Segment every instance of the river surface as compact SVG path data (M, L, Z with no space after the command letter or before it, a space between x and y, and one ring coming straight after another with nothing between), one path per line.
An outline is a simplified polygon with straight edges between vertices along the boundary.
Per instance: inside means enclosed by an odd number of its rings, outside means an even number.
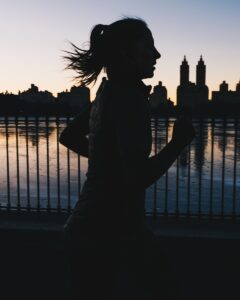
M87 159L78 156L58 143L58 136L66 125L66 118L37 119L29 117L26 124L25 118L18 118L18 122L13 118L0 118L0 206L43 208L64 208L73 207L77 200L84 180L88 164ZM147 190L146 197L146 212L181 214L202 214L225 215L240 214L240 120L230 119L225 120L220 119L194 119L193 123L197 134L190 147L183 151L179 158L162 178ZM156 121L152 120L152 133L153 137L152 156L165 146L166 142L170 140L174 120L162 118Z

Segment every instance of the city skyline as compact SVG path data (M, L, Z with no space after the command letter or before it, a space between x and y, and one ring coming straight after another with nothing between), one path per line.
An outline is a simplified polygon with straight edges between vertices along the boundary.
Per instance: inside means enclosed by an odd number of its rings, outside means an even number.
M214 90L208 89L208 84L206 80L207 67L204 62L204 58L201 55L197 64L196 63L195 78L196 84L192 81L189 75L191 66L188 63L186 55L184 55L183 59L179 67L179 82L176 88L177 95L179 87L190 84L191 86L195 86L202 85L206 87L208 91L206 91L204 98L211 101L213 97L213 94L220 91L223 84L228 85L228 91L230 92L238 90L240 85L240 80L236 82L233 89L229 88L229 83L223 79L220 83L219 81L218 89ZM1 91L0 89L0 94L8 93L17 95L25 93L29 91L33 88L36 89L36 93L48 93L52 94L53 98L58 99L59 95L66 93L70 93L72 89L78 85L74 84L67 89L61 91L57 91L56 96L52 91L44 90L40 90L38 86L34 85L37 83L31 83L27 89L22 91L19 90L17 94L11 91ZM155 88L159 86L160 83L165 89L166 87L166 93L169 94L168 86L163 85L165 83L160 79L157 84L152 86L151 94L153 94ZM174 105L177 105L177 100L179 97L178 95L174 101L169 97L166 98L173 101ZM195 94L193 93L189 100L193 99ZM88 87L90 93L92 89ZM105 77L101 76L102 80ZM194 100L192 104L194 106ZM196 91L197 95L199 93ZM183 93L183 98L185 97ZM90 99L93 100L95 99Z
M83 47L88 40L91 29L97 23L108 24L124 16L136 16L145 20L152 31L156 46L162 57L158 61L154 77L145 81L153 86L160 80L168 87L169 96L176 104L176 88L179 83L179 77L178 68L184 55L186 55L191 66L195 64L202 54L208 67L208 74L206 80L210 91L218 90L219 84L224 80L229 83L229 89L233 90L240 77L240 42L237 37L240 24L240 19L238 13L240 9L240 2L235 0L226 1L218 0L206 1L172 0L171 2L151 0L147 2L128 1L124 0L120 3L116 1L104 0L100 2L94 0L87 3L75 0L64 1L60 0L46 1L15 0L9 1L5 0L1 2L0 25L3 29L1 37L0 76L1 80L0 91L8 90L16 94L20 90L26 90L32 82L38 85L41 90L51 90L55 96L60 91L68 90L74 84L71 80L75 73L68 71L64 71L65 64L62 58L64 50L69 50L69 41ZM93 98L102 76L91 90L91 100ZM190 80L195 77L195 70L190 68Z

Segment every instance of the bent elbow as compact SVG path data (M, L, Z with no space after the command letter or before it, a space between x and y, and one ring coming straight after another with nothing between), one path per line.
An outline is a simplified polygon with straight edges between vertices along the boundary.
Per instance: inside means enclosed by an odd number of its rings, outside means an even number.
M69 139L68 135L67 135L65 130L62 130L64 131L60 134L59 139L59 143L67 147L68 147L69 143Z
M65 141L63 134L61 133L59 137L59 143L64 145L64 141Z

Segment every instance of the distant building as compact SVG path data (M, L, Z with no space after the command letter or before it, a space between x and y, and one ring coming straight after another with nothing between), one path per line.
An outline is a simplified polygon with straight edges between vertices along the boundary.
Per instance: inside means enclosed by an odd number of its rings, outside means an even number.
M240 79L236 86L236 91L239 92L240 92Z
M207 105L209 101L209 90L207 85L206 84L206 66L201 56L197 66L196 67L196 83L197 99L197 103L201 105Z
M21 111L21 104L19 100L18 96L8 92L7 90L5 93L0 93L0 102L1 114L8 113L17 113Z
M213 91L212 94L212 103L216 105L218 104L223 105L236 105L236 104L240 105L240 81L238 82L236 86L236 90L234 91L229 90L228 83L227 85L226 81L224 81L220 84L219 91Z
M66 91L64 92L58 93L57 98L58 103L60 104L64 104L70 107L76 107L80 108L80 107L84 106L90 102L90 92L89 88L80 86L76 87L77 86L73 86L70 91L71 92Z
M158 85L154 86L153 93L149 96L149 100L151 105L152 112L156 113L161 112L161 109L171 108L174 106L172 101L167 97L167 90L165 86L163 86L161 81L159 81Z
M208 98L209 90L206 84L206 66L201 56L196 69L196 83L190 82L189 79L189 65L184 55L184 59L180 67L180 84L177 88L177 106L181 108L185 108L196 109L208 105L209 101Z
M29 103L44 104L50 104L54 103L55 98L54 97L49 91L39 91L39 88L33 84L31 84L31 88L26 91L21 92L20 91L18 95L20 100L24 100L24 101Z

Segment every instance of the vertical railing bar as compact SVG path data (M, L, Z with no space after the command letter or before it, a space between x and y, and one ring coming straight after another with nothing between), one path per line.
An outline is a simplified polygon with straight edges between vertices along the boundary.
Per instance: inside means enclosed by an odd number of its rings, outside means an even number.
M71 188L70 184L71 186L70 175L71 177L70 170L70 151L68 147L67 149L67 181L68 187L67 185L68 197L68 212L72 211L71 210ZM67 117L67 124L69 124L69 117Z
M223 220L224 218L224 202L225 184L225 158L226 136L226 119L224 116L223 123L223 147L222 160L222 177L221 194L221 216Z
M15 118L15 125L16 143L16 173L17 181L16 179L17 189L17 210L19 211L21 210L20 197L20 182L19 165L19 138L18 133L19 135L18 126L18 120L19 122L17 115Z
M6 158L7 176L7 209L10 210L11 208L11 202L10 185L10 175L9 158L9 125L9 121L8 117L5 117L5 123L6 141Z
M202 163L203 163L200 158L199 174L198 191L198 214L199 218L201 218L202 212L202 188L201 190L202 184ZM203 129L204 131L203 124L203 120L200 116L199 122L200 132L199 142L201 143L199 145L200 149L200 153L201 153L203 149L202 150L203 144Z
M210 174L210 199L209 214L209 218L212 219L213 215L213 183L214 165L214 138L215 130L214 132L215 126L215 120L212 116L211 123L211 157Z
M236 217L236 188L237 170L237 147L238 129L238 119L239 118L235 117L234 126L235 131L234 134L234 160L233 177L233 210L232 212L233 218L234 221Z
M168 171L167 169L165 176L165 197L164 214L166 216L168 216ZM169 122L169 118L167 115L166 119L166 123L165 125L166 129L165 134L166 132L166 145L168 142L168 136Z
M60 190L60 163L59 146L59 118L57 115L56 120L56 141L57 159L57 206L58 212L61 212L61 207Z
M37 115L35 118L35 123L36 129L35 127L36 141L36 169L37 175L36 173L37 179L37 210L39 213L41 208L40 201L40 185L39 168L39 118Z
M178 156L176 163L176 216L178 219L179 213L179 158Z
M2 129L2 126L4 126L3 124L4 124L4 122L2 122L2 120L0 119L0 131ZM2 200L0 195L0 211L2 210ZM1 193L1 191L0 192ZM1 195L1 194L0 194Z
M47 211L49 212L51 211L50 194L50 173L49 156L49 116L46 116L46 152L47 158L46 156L47 164Z
M81 191L81 170L80 159L80 155L78 155L77 158L78 178L78 199L80 199Z
M190 215L190 191L191 175L191 144L189 144L188 147L188 171L187 188L187 216L189 219Z
M154 182L153 193L154 191L153 200L153 219L156 220L157 214L157 208L156 210L157 204L157 182ZM154 122L154 153L156 156L157 152L158 135L158 133L157 135L158 127L158 119L155 115Z
M29 173L29 147L28 143L29 137L29 123L28 116L25 116L25 132L26 150L26 177L27 183L26 181L27 187L27 210L29 211L31 210L30 197L30 190Z

